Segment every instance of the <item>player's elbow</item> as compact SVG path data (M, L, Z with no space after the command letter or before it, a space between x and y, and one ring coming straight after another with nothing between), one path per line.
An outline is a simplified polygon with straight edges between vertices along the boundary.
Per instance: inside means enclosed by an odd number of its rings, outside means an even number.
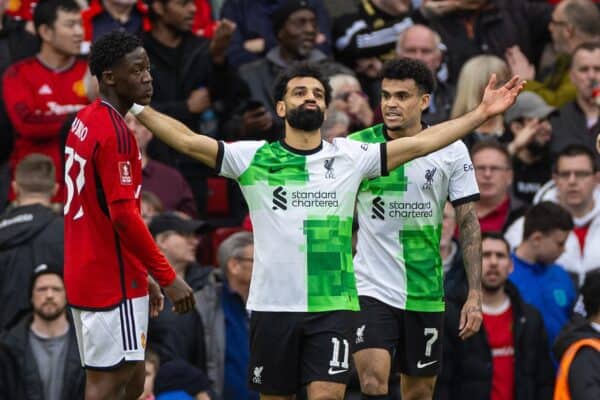
M123 233L132 223L135 216L135 210L127 204L123 204L117 203L112 205L111 205L109 210L110 214L111 221L113 226L118 233Z

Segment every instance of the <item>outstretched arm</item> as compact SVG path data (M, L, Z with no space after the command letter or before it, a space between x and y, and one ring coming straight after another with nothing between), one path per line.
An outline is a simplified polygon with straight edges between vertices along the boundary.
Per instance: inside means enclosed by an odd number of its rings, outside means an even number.
M500 88L494 89L496 82L496 75L492 74L484 93L482 101L476 109L460 117L431 127L414 136L400 138L388 142L387 147L388 170L391 170L408 161L425 155L444 147L465 136L479 126L489 118L503 112L511 106L525 83L517 76L513 77L510 81Z
M140 108L143 106L134 105L130 111L135 115L140 122L161 140L171 147L193 158L197 159L209 167L214 168L216 164L218 149L218 142L212 138L196 133L191 130L184 124L147 106Z
M480 226L473 201L456 206L456 219L459 226L460 237L459 237L462 250L464 267L468 281L469 290L467 299L461 309L459 327L459 336L464 340L479 331L482 320L481 291L481 265L482 261L481 238Z

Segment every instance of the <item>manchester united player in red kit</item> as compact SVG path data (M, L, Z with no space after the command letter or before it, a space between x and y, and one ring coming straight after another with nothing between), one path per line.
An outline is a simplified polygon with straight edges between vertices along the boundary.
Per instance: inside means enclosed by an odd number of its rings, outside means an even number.
M90 70L99 82L100 98L77 114L67 138L65 150L65 184L67 191L65 206L65 283L68 301L72 308L82 363L86 369L86 400L107 399L137 399L144 389L144 351L146 344L149 307L152 314L157 314L162 305L160 290L151 280L149 293L148 272L162 286L173 303L176 312L187 312L193 308L194 300L192 290L174 271L155 244L140 215L141 157L133 134L127 127L123 117L134 102L148 104L152 94L152 80L149 70L149 60L138 38L126 33L113 32L100 39L92 48L90 58Z

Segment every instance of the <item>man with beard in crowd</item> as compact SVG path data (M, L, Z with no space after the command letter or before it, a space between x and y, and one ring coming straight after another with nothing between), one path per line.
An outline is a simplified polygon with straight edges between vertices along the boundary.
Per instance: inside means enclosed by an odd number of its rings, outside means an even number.
M5 353L0 360L13 360L12 366L0 364L0 369L11 368L19 384L13 385L13 393L1 393L7 395L6 399L84 400L85 374L80 363L75 331L67 316L65 287L63 282L61 266L50 264L40 264L34 270L30 290L33 314L27 315L13 328L0 337L0 342L4 345ZM0 387L8 387L13 382L4 382L0 376Z
M291 399L301 385L307 385L308 399L342 399L350 369L349 360L353 313L359 309L358 298L352 264L352 221L356 193L362 180L380 176L406 162L441 148L460 138L492 116L505 111L514 101L522 86L517 76L502 87L495 90L495 76L490 80L481 103L476 110L460 118L426 129L418 135L400 138L386 143L362 143L339 138L330 143L322 141L320 132L325 110L331 99L331 89L319 69L300 63L284 71L275 82L274 96L277 115L285 121L285 137L279 142L247 141L224 143L191 131L184 125L148 107L134 105L130 110L150 130L169 145L215 168L220 174L238 181L248 202L253 224L255 244L253 273L247 305L251 313L250 387L270 399Z

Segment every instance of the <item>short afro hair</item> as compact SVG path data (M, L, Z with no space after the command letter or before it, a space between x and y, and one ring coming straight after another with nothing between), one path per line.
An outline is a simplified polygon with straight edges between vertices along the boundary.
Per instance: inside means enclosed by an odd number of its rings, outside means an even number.
M96 42L92 45L90 53L89 64L91 74L97 77L100 82L101 74L108 69L110 69L120 62L124 56L130 53L139 47L142 47L142 42L138 37L123 31L115 30L103 36Z
M406 58L401 58L392 60L386 62L383 66L380 76L381 79L404 80L412 79L421 93L427 93L431 94L435 89L435 79L430 69L422 62L418 60Z
M587 274L582 288L581 293L583 297L583 301L587 317L591 318L600 312L600 271L596 270Z
M287 85L291 79L299 77L309 77L317 79L323 86L325 91L325 100L326 106L330 103L332 90L328 79L316 65L308 62L299 62L285 69L280 73L275 82L273 92L273 97L275 102L283 100L287 90Z

